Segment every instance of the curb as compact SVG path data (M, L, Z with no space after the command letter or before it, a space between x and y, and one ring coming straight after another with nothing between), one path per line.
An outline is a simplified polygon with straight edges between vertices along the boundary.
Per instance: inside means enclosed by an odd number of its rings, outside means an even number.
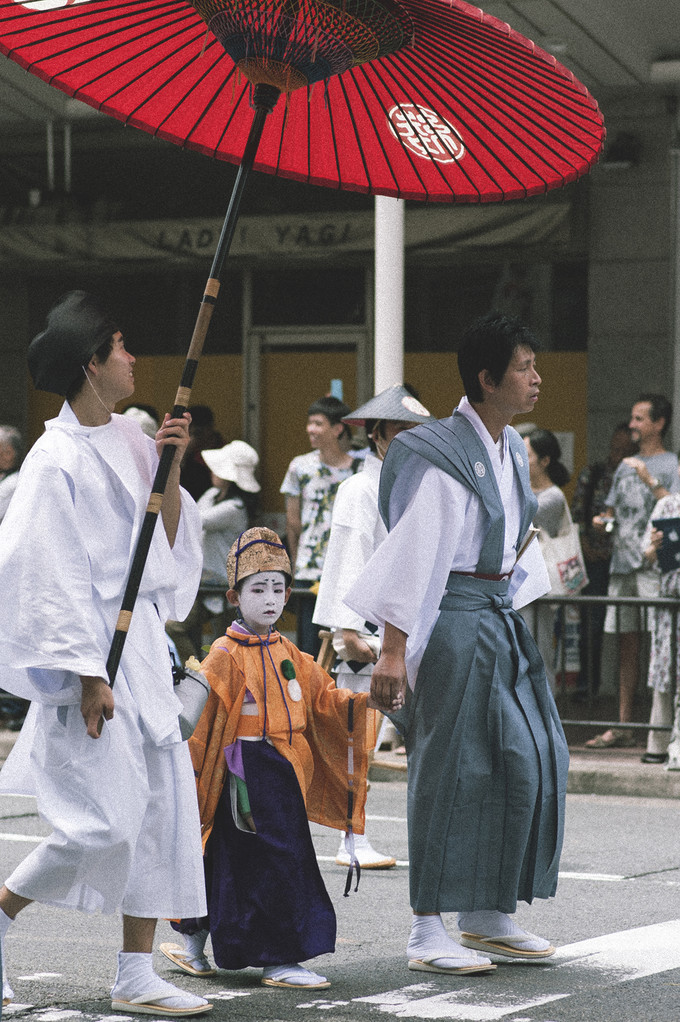
M639 759L643 748L611 750L607 752L593 752L573 746L570 750L570 762L567 791L571 794L633 796L639 797L680 799L680 771L666 771L663 766L642 764ZM396 757L389 751L377 751L369 769L369 781L407 781L406 756ZM19 734L0 728L0 766L5 761Z
M567 792L573 794L631 796L653 798L669 798L680 799L680 771L666 771L662 765L651 765L640 763L643 748L594 753L578 747L570 749L570 763L567 787ZM405 757L396 757L390 752L375 752L375 758L369 769L369 779L375 781L407 781L407 769Z

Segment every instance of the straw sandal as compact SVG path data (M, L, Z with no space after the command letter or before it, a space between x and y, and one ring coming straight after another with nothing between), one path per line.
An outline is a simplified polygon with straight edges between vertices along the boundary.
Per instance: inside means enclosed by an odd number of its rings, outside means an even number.
M409 959L408 968L413 971L418 971L445 974L471 974L494 971L498 967L489 961L483 962L470 960L468 965L445 967L434 964L438 960L455 958L450 947L447 949L430 952L418 959Z
M634 736L627 730L613 728L585 742L585 747L592 749L627 748L634 747L636 743Z
M491 937L464 932L460 935L460 942L462 946L476 950L486 954L493 954L511 958L529 960L544 959L550 957L556 953L556 948L550 944L546 949L539 951L524 950L514 945L539 939L535 935L529 934L518 936L511 936Z
M200 977L207 977L214 976L217 972L216 968L211 967L205 955L194 956L179 944L165 942L160 945L158 950L176 966L187 974Z

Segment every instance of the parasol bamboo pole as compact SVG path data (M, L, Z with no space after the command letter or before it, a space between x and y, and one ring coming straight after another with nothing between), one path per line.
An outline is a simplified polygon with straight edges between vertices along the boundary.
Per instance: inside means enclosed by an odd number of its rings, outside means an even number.
M220 288L220 275L234 235L241 199L249 173L252 169L266 119L278 100L281 91L271 85L259 84L254 89L253 103L255 112L209 275L197 317L172 413L172 418L180 418L186 410L205 339ZM106 665L109 685L113 687L131 620L143 573L176 449L173 445L167 445L162 451L129 573Z

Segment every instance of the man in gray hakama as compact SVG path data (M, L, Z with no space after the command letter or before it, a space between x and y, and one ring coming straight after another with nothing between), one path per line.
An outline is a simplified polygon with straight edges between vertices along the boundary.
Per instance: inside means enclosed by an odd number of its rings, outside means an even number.
M510 917L518 902L555 894L562 838L568 757L565 740L539 652L521 616L512 607L523 580L530 586L538 545L533 542L515 568L537 504L530 487L524 443L508 425L514 413L532 411L541 381L534 367L535 340L518 322L495 315L471 329L460 347L459 362L468 397L450 419L422 425L395 438L383 467L380 492L381 513L391 533L346 602L386 628L382 656L373 673L373 696L383 705L399 691L405 694L405 706L391 717L404 734L408 758L408 818L411 902L415 918L408 949L410 969L466 973L492 968L490 954L528 960L549 957L555 950L547 941L522 931ZM453 941L444 930L440 912L459 914L460 942ZM392 593L395 586L402 586L418 609L404 612ZM430 558L435 585L422 581L422 562ZM419 615L410 625L408 613Z

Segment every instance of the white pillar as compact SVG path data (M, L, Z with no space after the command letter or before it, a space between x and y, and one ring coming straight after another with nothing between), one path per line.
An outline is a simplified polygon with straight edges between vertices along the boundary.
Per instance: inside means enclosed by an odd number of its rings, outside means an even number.
M376 195L375 200L375 305L374 392L379 393L389 387L403 382L404 366L404 235L405 201Z
M672 392L669 396L673 406L673 417L671 425L671 436L667 437L667 442L672 450L677 450L680 443L680 102L676 105L675 136L670 149L671 171L670 177L671 185L670 207L671 212L671 332L673 365L672 382Z

